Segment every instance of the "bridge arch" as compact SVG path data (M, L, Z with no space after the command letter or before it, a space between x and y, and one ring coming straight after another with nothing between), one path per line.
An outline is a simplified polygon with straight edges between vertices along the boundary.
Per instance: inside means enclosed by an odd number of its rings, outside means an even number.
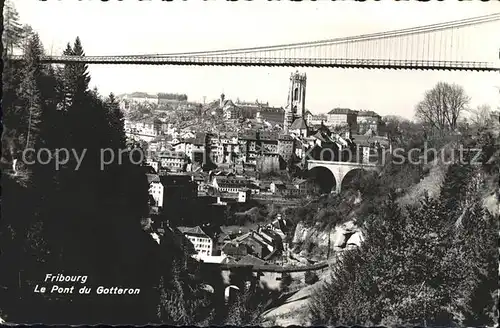
M328 168L323 166L316 166L308 170L308 178L312 180L316 185L317 188L320 193L329 193L336 190L338 183L334 173Z
M308 171L313 171L321 168L329 170L333 176L333 180L335 181L335 192L338 193L341 191L344 179L347 176L349 180L351 178L347 175L353 170L370 171L379 171L381 167L380 165L372 164L349 162L323 161L314 160L309 160L307 163L307 167ZM350 174L353 174L356 176L356 172Z
M363 168L353 168L344 175L341 185L341 190L345 190L350 188L348 187L351 186L353 182L359 181L361 178L371 173L367 170Z

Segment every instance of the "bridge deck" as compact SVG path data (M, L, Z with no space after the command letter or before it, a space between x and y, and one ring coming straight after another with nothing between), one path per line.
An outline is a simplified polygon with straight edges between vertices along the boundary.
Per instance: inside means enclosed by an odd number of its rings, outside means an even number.
M308 166L310 164L331 165L344 166L368 167L379 167L383 165L378 164L368 163L350 162L334 161L330 161L312 160L308 160L307 162Z
M463 61L406 60L374 59L332 58L281 58L259 57L207 56L144 56L138 55L136 56L45 56L41 58L41 63L51 63L60 64L75 63L98 64L151 65L186 65L209 66L258 66L293 67L299 66L304 67L325 67L348 68L389 69L446 70L487 71L500 71L500 67L496 67L493 63L485 62ZM11 56L9 60L18 61L23 60L23 56Z

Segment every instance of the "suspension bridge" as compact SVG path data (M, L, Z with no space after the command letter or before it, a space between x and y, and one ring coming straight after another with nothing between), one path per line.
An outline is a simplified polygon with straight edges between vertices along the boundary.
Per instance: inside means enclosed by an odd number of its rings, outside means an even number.
M309 42L245 48L164 54L123 55L103 56L43 56L40 61L47 63L65 64L70 63L102 64L167 65L229 66L312 67L360 68L373 69L399 69L485 71L500 71L500 39L486 40L484 31L500 31L500 13L442 23L383 32ZM486 43L491 50L481 54L477 50ZM23 56L10 56L11 60L23 60ZM482 30L478 27L486 27L488 30Z

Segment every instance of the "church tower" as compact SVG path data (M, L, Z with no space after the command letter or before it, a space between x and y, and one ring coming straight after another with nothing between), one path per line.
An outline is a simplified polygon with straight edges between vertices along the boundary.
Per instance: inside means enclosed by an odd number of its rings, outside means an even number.
M296 119L300 117L305 118L305 110L306 82L307 78L305 73L302 74L297 71L291 74L290 79L288 98L288 102L285 109L284 128L285 132L288 133L288 129Z

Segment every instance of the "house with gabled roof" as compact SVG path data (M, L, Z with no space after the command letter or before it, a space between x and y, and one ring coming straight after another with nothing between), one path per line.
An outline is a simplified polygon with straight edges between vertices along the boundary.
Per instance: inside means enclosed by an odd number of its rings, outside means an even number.
M213 240L198 226L193 227L180 227L176 228L183 234L193 245L195 250L199 255L204 256L212 256L213 252Z
M154 174L148 173L146 175L148 182L149 187L148 192L151 198L153 199L154 203L153 205L159 207L163 207L164 191L164 187L161 182L160 178L158 174Z
M250 254L248 254L244 256L239 260L238 259L237 263L242 264L252 265L259 266L265 265L269 264L265 261L254 256Z
M352 130L357 131L357 119L358 111L355 111L348 108L335 108L327 113L327 125L332 126L349 126Z
M302 137L307 137L308 135L308 127L306 121L303 117L298 117L292 124L289 128L289 131L297 136Z
M381 116L375 112L370 110L360 110L359 112L358 110L357 121L359 123L361 123L368 120L373 121L373 120L378 121L382 120L381 119Z
M230 255L235 256L240 253L241 257L247 254L252 254L260 258L266 257L275 248L271 245L267 244L263 237L258 235L255 231L251 231L234 239L230 242L223 246L223 253Z

